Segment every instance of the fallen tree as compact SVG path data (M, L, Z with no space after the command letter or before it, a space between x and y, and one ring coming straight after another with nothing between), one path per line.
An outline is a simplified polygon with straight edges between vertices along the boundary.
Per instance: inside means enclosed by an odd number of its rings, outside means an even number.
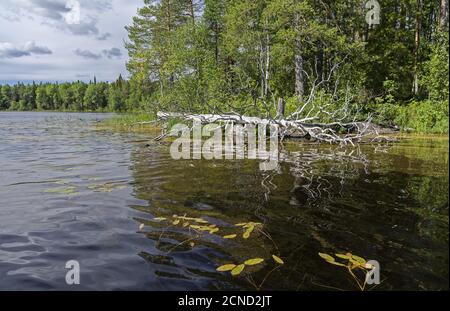
M291 138L301 138L313 141L332 143L349 144L353 144L356 142L361 142L363 138L368 137L374 140L388 139L379 135L383 134L390 133L393 130L383 128L372 123L370 118L362 122L344 122L336 121L328 123L314 123L315 118L311 118L295 120L286 119L278 115L278 118L261 118L241 115L236 113L206 114L174 113L176 112L158 112L156 117L160 120L165 120L177 118L203 124L222 123L232 123L244 125L263 125L267 126L274 125L278 125L280 139ZM164 134L158 137L159 140L166 135Z

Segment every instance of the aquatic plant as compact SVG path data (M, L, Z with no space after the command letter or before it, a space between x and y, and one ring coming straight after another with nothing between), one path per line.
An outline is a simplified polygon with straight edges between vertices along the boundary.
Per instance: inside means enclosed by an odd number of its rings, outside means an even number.
M50 189L45 190L46 193L65 194L66 195L73 195L77 194L77 188L73 186L68 186L70 187L62 187Z
M88 185L88 189L92 190L95 192L112 192L113 190L124 189L128 186L124 185L111 183L105 183L103 184L93 184L89 186Z
M339 258L347 261L346 263L342 263L337 261L334 257L328 254L324 253L318 253L320 257L324 259L328 263L333 265L342 267L346 269L356 283L361 291L363 291L366 289L367 281L367 274L373 272L374 266L369 263L363 258L359 256L355 255L351 253L341 254L338 253L334 255ZM363 282L356 276L356 271L362 271L364 278Z
M225 240L236 239L241 238L239 243L245 241L249 241L251 237L255 238L260 237L270 240L278 252L278 248L268 232L265 232L263 224L258 222L243 222L232 225L230 233L230 227L219 227L218 225L209 223L209 221L201 217L174 214L170 216L159 216L152 219L154 222L166 224L168 226L163 229L158 238L159 242L167 232L167 228L174 227L187 230L191 233L188 237L166 250L168 254L182 245L188 244L192 249L196 245L195 241L202 238L207 234L223 238ZM242 275L246 278L249 283L259 290L272 272L281 267L284 263L280 256L268 253L267 258L257 257L247 259L234 263L226 263L215 269L219 272L230 272L231 276L236 277ZM264 264L269 265L271 262L274 266L263 278L258 285L250 274L255 271L249 268L262 265ZM146 225L142 222L139 226L139 231L143 231ZM216 233L225 231L225 234L220 235ZM262 244L264 251L267 251L267 247Z

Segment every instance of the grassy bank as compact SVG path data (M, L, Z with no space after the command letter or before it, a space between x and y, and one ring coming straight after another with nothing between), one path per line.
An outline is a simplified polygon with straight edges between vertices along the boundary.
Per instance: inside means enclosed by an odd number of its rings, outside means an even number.
M161 131L161 124L156 121L154 117L150 114L146 113L129 113L125 114L121 114L115 115L110 118L104 120L97 125L98 128L108 129L112 129L120 131L134 132L151 133L157 135L159 135Z
M102 126L119 127L126 127L140 125L147 125L142 123L153 122L154 118L154 117L147 113L128 113L126 114L118 114L101 122Z

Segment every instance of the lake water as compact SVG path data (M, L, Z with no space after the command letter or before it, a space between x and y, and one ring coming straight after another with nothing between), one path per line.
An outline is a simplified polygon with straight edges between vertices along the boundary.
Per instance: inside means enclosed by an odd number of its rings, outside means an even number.
M96 122L109 116L104 114L37 113L0 113L0 290L210 290L231 289L300 290L359 289L345 267L332 265L319 256L319 252L332 255L341 262L334 253L350 253L379 262L381 282L374 290L448 290L449 217L448 212L448 137L406 138L394 143L341 148L337 146L309 144L286 144L282 151L279 169L268 172L260 171L258 160L172 160L168 143L156 143L152 139L156 133L128 133L99 128ZM250 258L265 259L262 263L246 267L239 276L215 270L223 264L239 264ZM78 260L81 270L81 284L69 286L65 282L68 260ZM242 234L250 227L255 228L246 239ZM271 255L279 256L285 264L278 264ZM254 222L246 228L235 224ZM204 226L220 229L205 231ZM235 238L223 238L235 234Z

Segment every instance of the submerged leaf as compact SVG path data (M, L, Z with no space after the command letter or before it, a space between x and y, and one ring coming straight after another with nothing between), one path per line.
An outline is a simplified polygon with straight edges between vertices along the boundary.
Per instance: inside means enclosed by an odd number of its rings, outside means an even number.
M245 266L244 264L241 264L237 266L231 271L231 274L234 276L240 275L239 274L244 270Z
M174 225L176 225L180 223L180 220L176 219L178 220L175 220L171 223Z
M212 234L215 233L219 231L219 228L215 228L209 231L211 235Z
M139 230L142 231L144 228L145 226L142 222L139 226Z
M350 256L347 254L336 254L335 253L336 257L344 259L349 259L351 258L351 254Z
M243 263L246 265L256 265L261 263L265 260L261 258L254 258L252 259L247 260Z
M201 218L196 218L192 220L196 221L194 222L201 223L207 223L209 222Z
M333 262L335 261L334 257L331 256L327 254L323 253L319 253L319 256L323 258L324 259L329 262Z
M335 261L331 261L327 260L328 263L338 266L341 266L346 267L346 265Z
M251 226L244 232L243 237L245 239L249 238L249 237L251 233L254 229L254 226Z
M76 191L76 187L64 187L66 188L61 188L49 189L44 192L50 193L61 194L63 194L72 195L77 193Z
M362 265L365 265L366 264L366 260L364 258L354 255L352 255L352 259L358 263Z
M158 217L153 219L153 220L158 221L162 221L167 219L164 217Z
M276 263L277 262L279 264L284 264L284 261L279 257L275 255L272 255L272 256Z
M227 264L223 265L217 268L216 270L221 272L233 270L236 266L235 264Z
M118 184L108 183L104 183L106 184L95 184L88 186L88 189L92 190L96 192L111 192L116 189L123 189L127 188L127 186Z
M260 226L262 224L260 223L254 222L250 222L244 225L245 228Z
M239 224L235 224L235 226L243 226L247 224L248 223L237 223Z
M201 226L197 229L203 231L211 231L211 228L210 228L206 226Z
M236 234L233 234L224 236L222 237L226 239L231 239L236 238L237 235Z
M178 218L182 220L195 220L195 218L183 216L178 216L174 218Z

